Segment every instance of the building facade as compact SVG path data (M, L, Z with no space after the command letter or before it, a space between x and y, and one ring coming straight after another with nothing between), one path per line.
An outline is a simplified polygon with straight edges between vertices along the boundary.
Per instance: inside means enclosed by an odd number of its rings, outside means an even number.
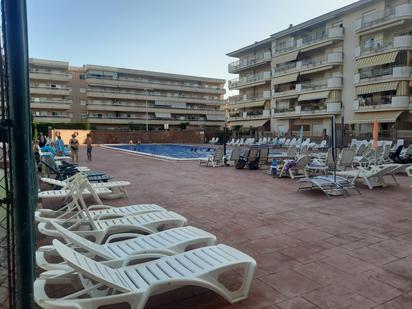
M243 88L233 82L231 89L239 90L239 96L229 100L229 123L259 126L262 131L266 131L270 120L270 130L278 135L287 134L296 135L303 126L305 136L323 136L330 133L330 120L332 115L336 116L338 123L344 123L345 131L356 136L369 135L372 131L373 122L376 117L380 124L380 135L393 137L412 130L411 80L412 56L412 4L407 0L361 0L350 5L271 35L271 37L228 54L239 59L229 66L229 72L239 74L239 80L248 80L252 69L245 65L244 69L232 70L235 65L251 62L256 54L260 60L262 53L271 61L253 65L254 72L264 72L266 76L265 82L258 85L250 83ZM261 103L257 98L251 105L239 105L238 99L261 88L264 92L270 90L270 98ZM262 110L262 116L266 122L248 122L248 110Z
M130 69L93 65L85 65L81 67L72 67L66 62L35 59L30 59L30 79L31 105L33 120L37 122L58 123L64 122L89 123L91 128L114 129L121 128L160 129L171 129L178 128L184 123L190 127L218 128L224 125L225 117L224 113L220 108L223 101L225 80L210 78L163 73Z

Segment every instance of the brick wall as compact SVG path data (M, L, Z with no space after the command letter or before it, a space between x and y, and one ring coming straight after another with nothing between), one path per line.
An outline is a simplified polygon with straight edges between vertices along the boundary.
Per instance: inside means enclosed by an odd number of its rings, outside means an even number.
M169 131L149 131L148 133L140 131L125 131L99 130L93 131L92 129L91 133L92 139L94 144L127 144L131 140L135 143L141 142L142 143L172 143L195 144L199 144L203 143L204 133L197 130Z

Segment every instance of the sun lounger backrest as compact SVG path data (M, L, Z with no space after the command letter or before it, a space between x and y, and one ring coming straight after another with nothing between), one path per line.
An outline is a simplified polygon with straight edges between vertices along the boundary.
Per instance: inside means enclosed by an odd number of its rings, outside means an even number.
M311 161L311 157L305 155L301 157L296 161L296 166L295 164L294 169L301 170L303 170L310 162Z
M74 233L58 224L58 223L52 221L51 223L56 230L59 231L62 236L68 243L79 244L86 247L92 252L108 259L112 259L113 255L107 252L104 248L104 247L89 240Z
M251 147L249 151L249 154L248 159L250 162L255 161L257 160L259 148L255 147Z
M231 157L230 156L230 161L235 161L239 160L240 154L241 150L240 152L240 147L238 146L234 146L232 150Z
M99 282L102 282L118 291L125 292L129 292L133 286L129 282L130 286L122 280L125 279L118 270L112 268L95 261L77 252L65 245L57 239L53 239L53 245L54 247L61 257L63 257L69 266L83 274L85 274L89 277Z
M290 145L287 151L287 157L292 158L296 157L297 153L297 147L295 145L291 145L291 147Z
M269 151L269 147L261 147L259 153L259 162L267 162L268 158Z
M406 150L405 155L406 156L412 156L412 144L410 144Z
M219 147L215 149L213 159L215 161L221 161L223 158L224 153L224 149L221 147Z
M351 166L353 163L354 158L355 154L355 149L351 148L344 148L342 151L339 163L340 166Z

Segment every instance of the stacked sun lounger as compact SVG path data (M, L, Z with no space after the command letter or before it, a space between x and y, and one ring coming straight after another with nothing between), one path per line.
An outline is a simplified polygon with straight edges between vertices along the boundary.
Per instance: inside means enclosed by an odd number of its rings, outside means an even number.
M47 236L50 241L48 245L41 246L36 252L36 263L42 270L34 284L34 299L41 308L97 308L124 303L133 308L143 309L150 296L167 292L174 289L189 285L204 287L218 293L230 303L245 299L248 295L256 266L255 260L241 251L223 244L218 244L215 236L201 229L191 226L186 226L187 220L181 215L155 204L139 204L117 207L102 205L96 191L98 187L88 181L87 177L79 175L66 182L54 184L68 189L66 204L58 210L38 209L35 214L39 232ZM227 272L235 272L242 276L242 283L236 290L220 281L220 277ZM89 205L86 200L86 190L97 204ZM64 286L57 297L51 297L52 292L59 291L59 286Z

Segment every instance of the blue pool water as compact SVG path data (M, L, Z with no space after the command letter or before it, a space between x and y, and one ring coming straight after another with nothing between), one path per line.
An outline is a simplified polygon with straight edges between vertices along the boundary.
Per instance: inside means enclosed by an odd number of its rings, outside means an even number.
M212 151L213 153L213 148L206 146L192 146L188 145L166 144L142 144L138 145L110 145L111 148L130 151L138 153L167 158L171 159L184 160L194 160L203 158L207 158Z

